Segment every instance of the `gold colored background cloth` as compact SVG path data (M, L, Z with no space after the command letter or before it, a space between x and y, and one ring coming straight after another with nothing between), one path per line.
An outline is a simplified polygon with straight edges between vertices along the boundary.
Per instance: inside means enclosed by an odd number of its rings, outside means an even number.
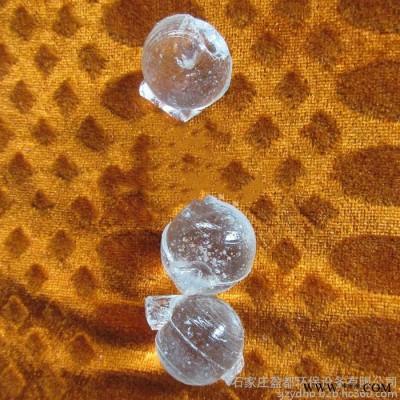
M144 300L147 295L178 293L161 266L159 251L161 230L188 203L207 194L216 195L240 208L252 221L258 240L258 251L251 275L221 296L235 308L245 327L245 367L240 376L393 376L400 373L400 3L396 0L209 0L158 1L154 0L76 1L0 0L0 399L276 399L279 389L231 388L221 382L205 388L187 387L165 374L155 353L154 336L144 319ZM141 46L154 24L167 15L184 12L206 19L225 36L235 62L231 87L222 99L186 124L174 120L139 97Z

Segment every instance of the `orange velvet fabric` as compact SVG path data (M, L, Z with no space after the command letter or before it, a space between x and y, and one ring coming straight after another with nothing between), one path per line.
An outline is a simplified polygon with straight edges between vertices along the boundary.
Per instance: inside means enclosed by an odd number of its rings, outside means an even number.
M174 215L192 200L210 193L238 206L253 222L259 245L252 274L221 297L233 306L242 319L246 332L244 377L399 375L400 369L400 12L398 0L179 0L169 1L146 0L0 0L0 399L223 399L276 398L279 388L231 388L222 383L203 388L187 387L173 380L163 370L155 354L154 335L145 322L143 305L146 295L177 293L161 266L159 251L161 231ZM170 14L184 12L209 20L227 40L234 62L233 79L227 95L186 124L174 120L138 96L142 44L155 22Z

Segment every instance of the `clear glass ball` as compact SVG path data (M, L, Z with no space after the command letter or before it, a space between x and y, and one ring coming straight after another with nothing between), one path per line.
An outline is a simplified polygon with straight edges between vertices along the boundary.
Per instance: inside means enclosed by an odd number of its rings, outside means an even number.
M174 109L195 110L203 109L218 100L225 93L229 86L232 72L232 59L226 42L216 29L206 22L186 14L176 14L168 17L157 23L145 41L142 58L142 68L144 80L156 97L158 102Z
M161 256L164 267L180 292L186 294L215 294L225 291L244 278L250 273L256 252L256 238L252 225L243 213L233 206L210 195L201 200L196 200L191 203L170 222L163 231L161 243Z
M160 361L167 372L179 381L189 385L194 385L198 386L212 384L222 378L229 385L243 367L244 330L239 317L229 305L221 300L211 296L194 295L196 296L178 296L169 319L156 334L156 348Z

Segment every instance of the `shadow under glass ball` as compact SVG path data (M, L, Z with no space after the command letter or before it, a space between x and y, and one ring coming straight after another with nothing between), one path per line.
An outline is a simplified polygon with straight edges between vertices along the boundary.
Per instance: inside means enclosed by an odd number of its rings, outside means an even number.
M158 23L150 33L144 45L142 59L142 69L145 81L159 101L175 109L203 109L216 101L225 93L229 86L232 72L232 60L226 42L222 37L210 24L186 14L178 14L166 18Z

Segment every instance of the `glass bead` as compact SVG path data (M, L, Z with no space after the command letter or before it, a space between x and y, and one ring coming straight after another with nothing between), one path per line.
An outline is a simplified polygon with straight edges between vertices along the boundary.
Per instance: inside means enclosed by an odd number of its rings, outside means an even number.
M146 316L150 326L154 330L158 330L156 337L156 350L161 363L165 369L172 377L185 384L199 386L211 384L222 378L229 386L235 377L243 368L244 331L240 319L234 310L225 302L212 296L195 295L191 296L179 295L171 296L155 296L146 298Z
M243 213L235 207L208 194L203 200L195 200L180 212L166 227L163 232L161 242L161 256L162 262L168 274L180 292L184 294L215 294L225 291L244 278L250 273L256 252L256 238L252 225Z
M232 71L232 59L226 42L217 30L207 22L193 17L187 14L176 14L168 17L158 22L148 36L144 44L142 58L142 69L144 80L140 87L140 94L173 117L177 118L185 122L222 97L229 87Z

